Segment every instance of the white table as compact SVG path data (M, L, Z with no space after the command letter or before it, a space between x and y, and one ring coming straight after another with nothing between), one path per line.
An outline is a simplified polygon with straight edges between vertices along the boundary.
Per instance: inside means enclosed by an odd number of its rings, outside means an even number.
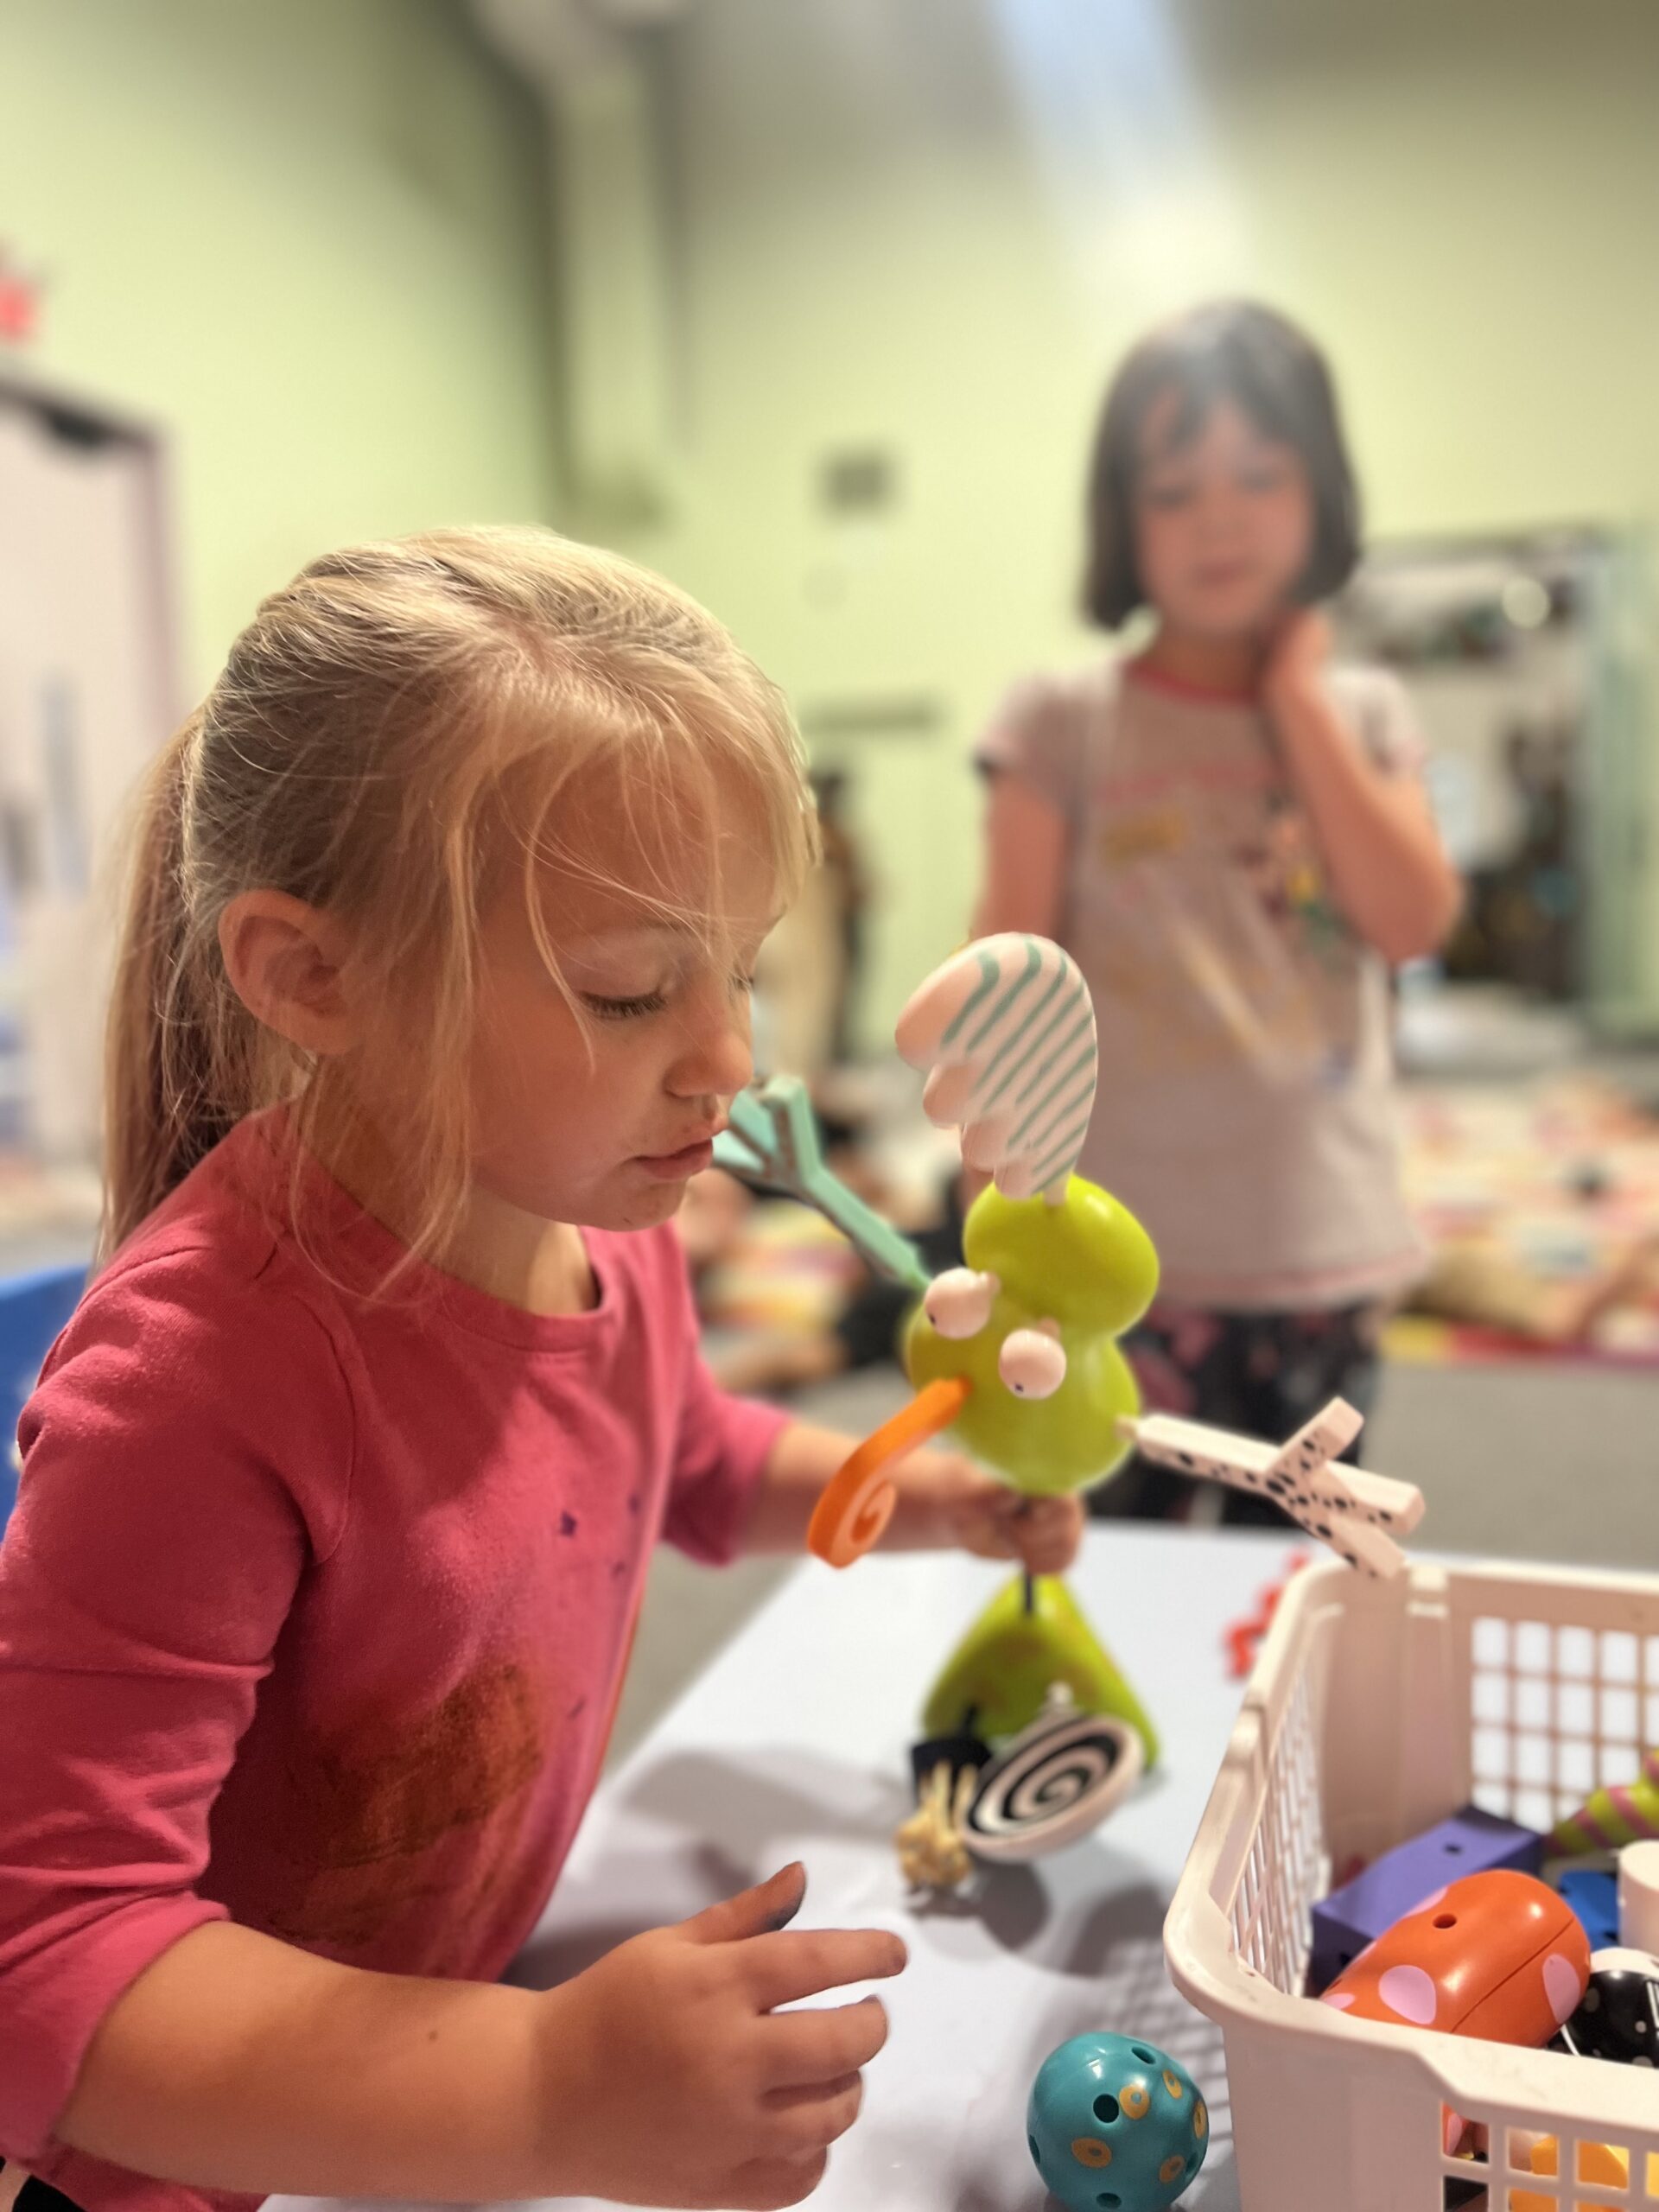
M901 1931L912 1953L907 1973L880 1990L893 2020L890 2044L868 2073L864 2110L811 2202L818 2212L1040 2212L1046 2199L1026 2150L1024 2110L1032 2079L1050 2049L1073 2034L1100 2027L1142 2036L1180 2057L1203 2088L1213 2115L1212 2151L1184 2205L1195 2212L1237 2212L1220 2031L1192 2011L1168 1984L1160 1943L1162 1917L1217 1771L1242 1690L1227 1678L1221 1634L1281 1573L1288 1536L1109 1526L1093 1529L1071 1583L1093 1622L1154 1717L1165 1745L1161 1767L1096 1835L1033 1867L1001 1870L975 1904L914 1902L900 1880L891 1833L909 1808L908 1748L925 1691L944 1656L1007 1571L957 1557L872 1558L844 1574L807 1562L741 1631L596 1797L545 1919L514 1974L537 1986L565 1977L643 1928L681 1919L798 1857L810 1871L802 1926L880 1925ZM316 2212L304 2199L272 2199L273 2212ZM592 2201L560 2199L563 2212L593 2212Z

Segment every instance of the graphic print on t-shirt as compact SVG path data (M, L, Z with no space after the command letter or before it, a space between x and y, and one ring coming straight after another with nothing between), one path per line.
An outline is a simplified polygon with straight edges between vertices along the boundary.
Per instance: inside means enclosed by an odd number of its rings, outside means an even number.
M1357 941L1332 900L1310 824L1271 761L1265 758L1131 776L1103 775L1093 796L1094 887L1103 950L1094 982L1102 999L1102 1040L1116 1033L1142 1075L1193 1074L1246 1060L1270 1082L1335 1081L1351 1066L1357 1046Z

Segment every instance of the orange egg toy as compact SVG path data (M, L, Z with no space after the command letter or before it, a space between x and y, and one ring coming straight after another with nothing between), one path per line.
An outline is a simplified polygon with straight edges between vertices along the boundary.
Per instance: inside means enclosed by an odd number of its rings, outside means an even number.
M1575 2011L1588 1984L1592 1965L1588 1936L1562 1897L1534 1877L1510 1871L1493 1871L1465 1878L1425 1900L1364 1951L1324 1993L1320 2001L1356 2018L1412 2026L1528 2047L1543 2047Z

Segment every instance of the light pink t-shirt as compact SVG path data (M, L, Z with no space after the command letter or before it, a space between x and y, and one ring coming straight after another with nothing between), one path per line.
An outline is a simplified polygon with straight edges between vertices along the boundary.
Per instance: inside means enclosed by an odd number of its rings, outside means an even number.
M702 1363L683 1261L673 1230L585 1236L601 1300L579 1317L537 1319L425 1268L384 1305L331 1284L285 1227L279 1124L244 1122L133 1238L95 1283L54 1351L23 1419L21 1498L0 1551L0 2154L20 2160L92 2212L257 2202L137 2179L50 2141L96 2025L143 1967L197 1923L222 1916L362 1968L478 1980L498 1976L536 1924L594 1786L648 1556L659 1535L709 1561L732 1554L781 1416L718 1393ZM348 1282L382 1277L399 1247L314 1167L308 1232Z
M1138 1214L1159 1248L1166 1302L1222 1311L1312 1311L1396 1291L1421 1270L1423 1251L1402 1198L1394 1115L1390 982L1384 963L1346 925L1327 887L1310 822L1295 797L1265 715L1255 703L1175 689L1130 665L1112 662L1021 685L1006 702L976 752L982 767L1020 777L1063 813L1071 835L1060 934L1090 984L1099 1027L1101 1084L1080 1166ZM1388 774L1417 774L1422 750L1403 691L1382 671L1333 670L1331 692L1353 738Z

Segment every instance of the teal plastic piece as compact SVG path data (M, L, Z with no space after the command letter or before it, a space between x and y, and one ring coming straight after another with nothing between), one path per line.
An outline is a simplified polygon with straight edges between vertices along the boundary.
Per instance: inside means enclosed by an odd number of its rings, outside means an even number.
M779 1077L736 1095L730 1110L730 1128L715 1140L715 1163L741 1179L781 1190L817 1209L839 1230L874 1270L920 1294L926 1290L931 1275L916 1247L846 1187L824 1163L819 1133L804 1084L797 1077Z
M1027 2144L1044 2183L1068 2212L1096 2212L1099 2207L1122 2208L1122 2212L1162 2212L1187 2190L1202 2165L1209 2147L1209 2114L1201 2092L1180 2063L1141 2038L1100 2031L1074 2037L1052 2052L1038 2074L1027 2106Z

